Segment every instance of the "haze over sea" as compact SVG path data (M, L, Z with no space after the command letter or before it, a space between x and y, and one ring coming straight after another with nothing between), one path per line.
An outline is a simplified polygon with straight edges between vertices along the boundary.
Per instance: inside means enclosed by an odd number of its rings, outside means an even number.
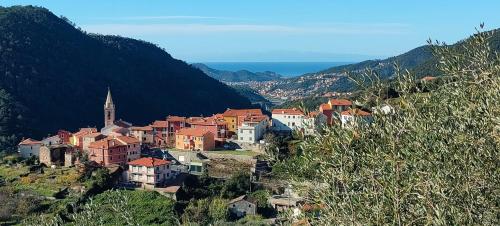
M349 62L206 62L205 65L214 69L231 71L246 70L253 72L259 72L270 71L275 72L284 76L285 77L292 77L314 72L320 71L332 67L341 65L350 64Z

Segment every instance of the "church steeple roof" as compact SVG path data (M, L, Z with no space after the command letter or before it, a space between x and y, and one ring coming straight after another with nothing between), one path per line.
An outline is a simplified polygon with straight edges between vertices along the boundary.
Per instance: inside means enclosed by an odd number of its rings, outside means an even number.
M106 100L105 105L106 108L109 108L114 107L114 106L111 94L110 88L108 86L108 91Z

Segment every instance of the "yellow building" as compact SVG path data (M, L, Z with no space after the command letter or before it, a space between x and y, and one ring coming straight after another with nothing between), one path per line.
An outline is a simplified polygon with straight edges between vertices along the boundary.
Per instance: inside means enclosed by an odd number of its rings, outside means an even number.
M74 133L69 139L69 143L74 146L76 146L82 148L83 148L83 137L89 134L98 132L96 128L81 128L79 132Z
M200 128L183 128L176 132L176 149L185 150L198 150L205 151L214 150L215 146L214 134L207 130Z
M240 121L244 118L248 116L264 115L263 114L261 110L262 109L228 109L222 114L224 119L224 120L227 124L227 130L233 134L236 134L239 126L241 123Z

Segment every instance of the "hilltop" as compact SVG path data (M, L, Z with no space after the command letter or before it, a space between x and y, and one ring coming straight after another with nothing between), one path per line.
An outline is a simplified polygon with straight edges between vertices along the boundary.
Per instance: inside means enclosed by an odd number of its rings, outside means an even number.
M111 88L117 109L117 117L139 124L148 123L154 119L176 114L191 116L224 111L228 107L233 108L250 107L250 102L231 88L206 75L201 71L180 60L175 59L163 49L155 45L144 41L121 37L86 33L64 17L58 17L46 9L32 6L0 7L0 99L1 119L0 136L31 136L38 137L47 135L45 131L54 131L60 128L72 130L85 126L102 126L103 108L107 87Z
M261 81L269 81L278 80L282 79L282 76L274 72L267 71L254 73L247 70L241 70L233 72L234 71L219 70L211 68L204 64L200 63L196 63L191 65L201 70L206 74L213 78L223 82L238 82Z

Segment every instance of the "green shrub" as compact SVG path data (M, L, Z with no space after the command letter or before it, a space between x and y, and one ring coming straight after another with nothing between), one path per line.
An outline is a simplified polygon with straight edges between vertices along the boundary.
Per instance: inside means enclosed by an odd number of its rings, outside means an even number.
M373 113L374 121L370 124L359 123L349 128L334 126L326 130L324 134L304 140L300 145L302 153L289 161L278 164L282 176L286 177L307 195L307 199L323 207L319 218L308 218L316 225L459 225L499 225L500 170L499 166L500 122L500 60L497 51L492 55L487 42L491 32L478 33L464 41L461 49L444 47L434 48L442 74L449 79L426 95L420 95L425 91L415 86L414 74L396 69L395 87L400 96L393 104L395 114ZM360 103L369 100L380 106L389 102L372 91L385 86L368 74L366 78L373 82Z

